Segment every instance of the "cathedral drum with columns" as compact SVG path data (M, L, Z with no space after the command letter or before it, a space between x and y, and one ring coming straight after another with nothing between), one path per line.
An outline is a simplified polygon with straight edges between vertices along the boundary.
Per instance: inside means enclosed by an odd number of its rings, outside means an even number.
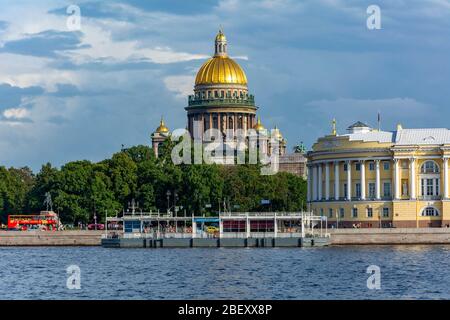
M333 132L329 135L319 138L308 155L308 202L310 209L319 215L327 216L330 227L346 228L357 227L448 227L450 223L450 211L448 163L450 156L450 130L443 128L419 129L404 129L399 124L396 131L383 131L372 128L362 122L358 122L349 127L347 134L337 135L334 122Z
M237 147L235 138L238 131L245 136L250 133L250 129L261 137L265 137L259 147L262 152L269 155L276 151L281 156L285 155L287 142L277 127L272 130L265 129L260 119L256 117L257 108L254 96L248 93L247 78L245 73L239 64L229 57L227 40L223 32L219 31L215 38L214 47L214 55L205 62L198 71L195 79L194 94L188 97L188 104L185 108L187 115L187 128L192 138L201 139L206 143L212 139L204 136L208 129L214 129L221 134L223 139L233 148ZM152 146L157 157L161 145L171 134L161 119L160 125L152 135ZM234 164L234 156L230 163L225 159L225 164ZM301 166L304 162L297 161Z

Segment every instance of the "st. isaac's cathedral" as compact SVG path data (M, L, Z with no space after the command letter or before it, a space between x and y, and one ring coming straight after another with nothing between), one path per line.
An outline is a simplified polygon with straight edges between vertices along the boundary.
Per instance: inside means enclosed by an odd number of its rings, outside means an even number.
M250 129L260 137L264 136L263 143L259 143L259 147L263 153L270 155L275 152L279 155L280 170L292 172L301 176L305 176L305 164L306 160L301 149L290 155L286 155L286 146L287 142L277 127L271 130L266 129L257 113L258 108L255 104L255 97L249 93L246 74L238 63L229 57L227 40L221 29L215 37L215 54L200 67L195 79L194 94L188 97L188 104L185 108L187 115L187 129L193 139L201 137L207 129L216 129L225 137L238 131L245 133ZM157 157L160 145L172 134L162 118L160 124L152 135L152 147Z

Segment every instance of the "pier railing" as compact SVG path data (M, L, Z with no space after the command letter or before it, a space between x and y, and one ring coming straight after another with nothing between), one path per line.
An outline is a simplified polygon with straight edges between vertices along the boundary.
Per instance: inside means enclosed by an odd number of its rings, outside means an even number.
M300 212L222 212L221 214L220 212L220 217L233 217L231 218L240 217L252 217L250 218L257 217L301 217L303 213L306 217L310 215L311 215L311 213L305 212L304 213Z
M163 233L157 234L135 233L129 233L123 234L122 238L129 239L168 239L172 238L181 239L204 239L223 238L230 239L237 238L235 239L250 238L293 238L302 237L302 232L250 232L248 235L247 232L225 232L221 235L217 234L201 233L194 234L190 233L183 233L179 232L177 233ZM327 236L329 235L319 232L312 233L310 232L306 232L305 235L309 237L320 236ZM117 238L117 236L109 234L103 234L101 238Z

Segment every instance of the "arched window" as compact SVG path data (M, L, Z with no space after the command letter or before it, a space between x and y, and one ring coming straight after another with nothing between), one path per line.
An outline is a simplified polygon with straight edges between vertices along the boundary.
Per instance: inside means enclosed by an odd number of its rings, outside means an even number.
M421 173L439 173L439 167L435 161L429 160L425 162L424 162L421 168Z
M426 160L422 165L420 171L420 192L423 199L438 199L440 195L440 181L439 166L435 161L431 160Z
M439 216L439 211L433 207L427 207L422 210L421 216L426 216L430 217L435 216Z
M228 127L229 129L233 129L234 128L233 123L233 118L231 117L229 117L228 123Z

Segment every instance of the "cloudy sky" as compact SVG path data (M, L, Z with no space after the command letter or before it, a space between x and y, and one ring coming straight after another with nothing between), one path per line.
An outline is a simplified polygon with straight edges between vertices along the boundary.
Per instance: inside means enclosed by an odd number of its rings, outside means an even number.
M290 148L303 140L309 148L317 137L329 132L331 119L337 118L339 132L344 133L347 126L359 119L376 126L377 111L381 113L383 130L392 130L399 121L406 127L450 127L450 0L391 0L387 1L315 0L203 0L132 0L126 1L0 0L0 166L29 166L36 170L47 161L59 166L68 161L82 159L98 161L110 156L124 145L150 144L150 136L163 114L170 129L185 127L185 108L197 69L213 50L213 40L221 24L229 41L229 52L246 71L250 91L255 94L264 125L269 128L278 125L288 140ZM381 30L369 30L366 25L367 7L376 3L381 9ZM81 29L73 31L67 27L67 9L72 4L81 8Z

